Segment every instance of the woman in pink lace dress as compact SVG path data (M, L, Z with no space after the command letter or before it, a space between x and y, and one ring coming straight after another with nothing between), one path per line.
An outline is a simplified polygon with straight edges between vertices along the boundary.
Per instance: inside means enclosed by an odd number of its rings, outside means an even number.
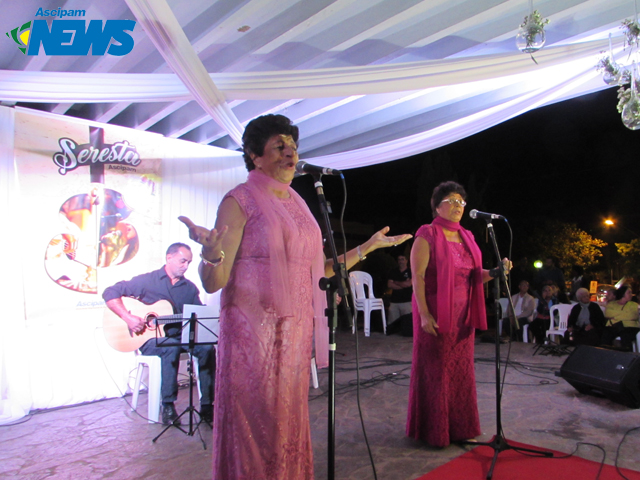
M487 329L483 289L483 284L500 272L482 269L481 253L471 233L459 225L464 210L466 193L462 186L454 182L443 182L434 190L431 201L434 221L418 230L411 253L411 269L413 273L413 308L414 340L407 426L406 431L408 436L425 441L432 446L443 447L452 442L471 439L481 434L477 402L474 369L474 329Z
M205 290L210 293L222 288L219 344L217 351L214 415L213 478L220 480L259 480L313 479L313 462L308 413L308 395L313 333L316 339L316 359L319 366L325 366L328 361L328 326L324 317L325 295L318 287L319 278L333 275L332 260L324 260L320 229L303 200L290 186L298 159L297 152L298 129L283 115L267 115L253 120L247 126L243 136L244 159L249 171L248 181L227 193L220 205L215 230L198 227L185 217L180 218L190 228L190 237L203 245L199 271ZM346 253L347 268L355 264L360 257L378 248L398 244L408 239L410 235L387 237L384 228L359 247Z

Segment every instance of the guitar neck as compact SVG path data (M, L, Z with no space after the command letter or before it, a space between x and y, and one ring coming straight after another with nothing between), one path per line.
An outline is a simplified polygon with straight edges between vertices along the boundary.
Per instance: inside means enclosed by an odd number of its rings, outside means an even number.
M174 315L159 316L155 318L155 323L160 325L162 324L181 323L184 319L183 314L172 314Z

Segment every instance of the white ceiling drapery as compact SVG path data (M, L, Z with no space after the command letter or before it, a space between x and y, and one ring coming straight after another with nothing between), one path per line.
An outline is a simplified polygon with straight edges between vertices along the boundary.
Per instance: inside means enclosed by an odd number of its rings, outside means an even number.
M224 128L229 135L238 145L242 145L242 126L232 111L208 74L205 68L193 49L168 4L162 0L126 0L129 7L143 27L148 36L167 63L180 79L200 106L220 125Z
M593 66L608 44L606 40L596 40L579 44L554 47L542 50L536 56L537 66L528 55L516 54L491 55L487 58L482 57L361 67L350 67L314 70L209 74L224 96L236 100L286 98L286 94L302 98L378 94L434 90L431 107L440 102L445 109L451 96L486 97L488 105L465 114L446 117L423 132L339 153L312 157L314 162L331 167L346 169L390 161L431 150L481 131L537 107L606 87ZM194 98L176 74L124 74L0 71L0 94L4 100L36 102L52 101L72 103L89 102L144 102L188 100ZM491 94L508 86L512 90L500 100L496 100ZM75 86L71 93L67 87L71 80ZM446 85L451 93L438 90ZM304 130L301 141L304 147Z
M236 150L241 140L243 125L260 114L283 113L301 128L300 156L306 160L343 169L398 159L450 143L537 107L607 88L596 75L594 66L608 46L607 35L613 32L616 57L623 56L620 22L634 11L624 0L558 0L542 2L537 8L549 19L546 46L531 57L516 50L513 39L527 7L514 0L456 0L448 2L378 0L367 6L356 0L289 0L282 2L247 0L242 2L161 0L124 0L109 15L137 19L134 50L123 58L101 57L75 59L38 57L5 56L0 73L0 101L21 103L50 111L159 133L166 136ZM16 19L34 13L26 8L10 12Z
M215 73L209 75L227 100L256 100L330 97L387 93L454 85L529 73L539 73L545 69L566 64L584 58L590 58L593 69L601 51L608 47L607 40L596 40L590 42L546 48L536 54L537 66L528 55L516 53L436 61L429 61L359 67L328 68L324 69L263 72ZM25 102L61 102L72 103L184 101L193 99L190 91L177 74L136 74L24 71L0 70L0 95L4 101ZM68 89L71 81L74 86L73 90Z

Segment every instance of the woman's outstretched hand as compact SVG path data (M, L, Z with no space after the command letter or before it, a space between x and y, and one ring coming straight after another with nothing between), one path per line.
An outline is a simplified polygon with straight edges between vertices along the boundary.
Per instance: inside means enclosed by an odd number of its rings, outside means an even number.
M413 237L411 234L405 234L393 236L386 236L386 234L390 229L388 226L383 228L374 234L368 241L370 244L370 251L376 250L376 249L394 246L401 244L406 241Z
M220 251L221 249L222 241L228 229L226 225L221 228L219 232L214 228L210 230L205 227L195 225L188 217L181 216L177 218L188 227L190 239L202 245L204 249L214 251L212 250Z

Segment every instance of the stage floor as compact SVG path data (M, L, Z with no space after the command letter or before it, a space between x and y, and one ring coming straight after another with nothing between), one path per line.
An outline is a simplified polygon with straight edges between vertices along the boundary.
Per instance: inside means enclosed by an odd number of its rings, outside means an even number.
M0 477L25 480L62 479L206 479L211 477L211 429L203 425L200 430L207 447L205 451L197 432L192 438L173 428L152 443L162 426L149 424L131 411L126 403L131 397L59 409L35 412L18 424L0 427ZM640 426L640 412L602 398L580 394L564 380L553 375L568 357L534 356L532 344L512 343L502 402L502 424L506 439L568 453L574 452L580 442L601 446L606 452L605 463L614 465L618 446L627 430ZM471 449L454 445L441 449L434 449L406 438L405 431L412 339L374 332L367 339L359 331L361 404L378 480L413 480ZM356 398L355 337L347 332L337 332L336 479L374 479L359 419ZM496 432L495 346L491 343L476 343L476 365L479 406L483 435L477 440L488 441ZM315 459L316 479L327 478L327 372L320 370L320 390L310 389L310 410ZM640 429L628 434L620 450L618 466L640 471ZM577 455L596 461L602 460L602 453L596 446L580 445ZM188 401L188 392L181 389L177 409L182 412ZM146 394L140 394L141 412L146 413ZM499 456L493 479L501 480ZM502 344L501 351L504 360L508 352L508 344Z

